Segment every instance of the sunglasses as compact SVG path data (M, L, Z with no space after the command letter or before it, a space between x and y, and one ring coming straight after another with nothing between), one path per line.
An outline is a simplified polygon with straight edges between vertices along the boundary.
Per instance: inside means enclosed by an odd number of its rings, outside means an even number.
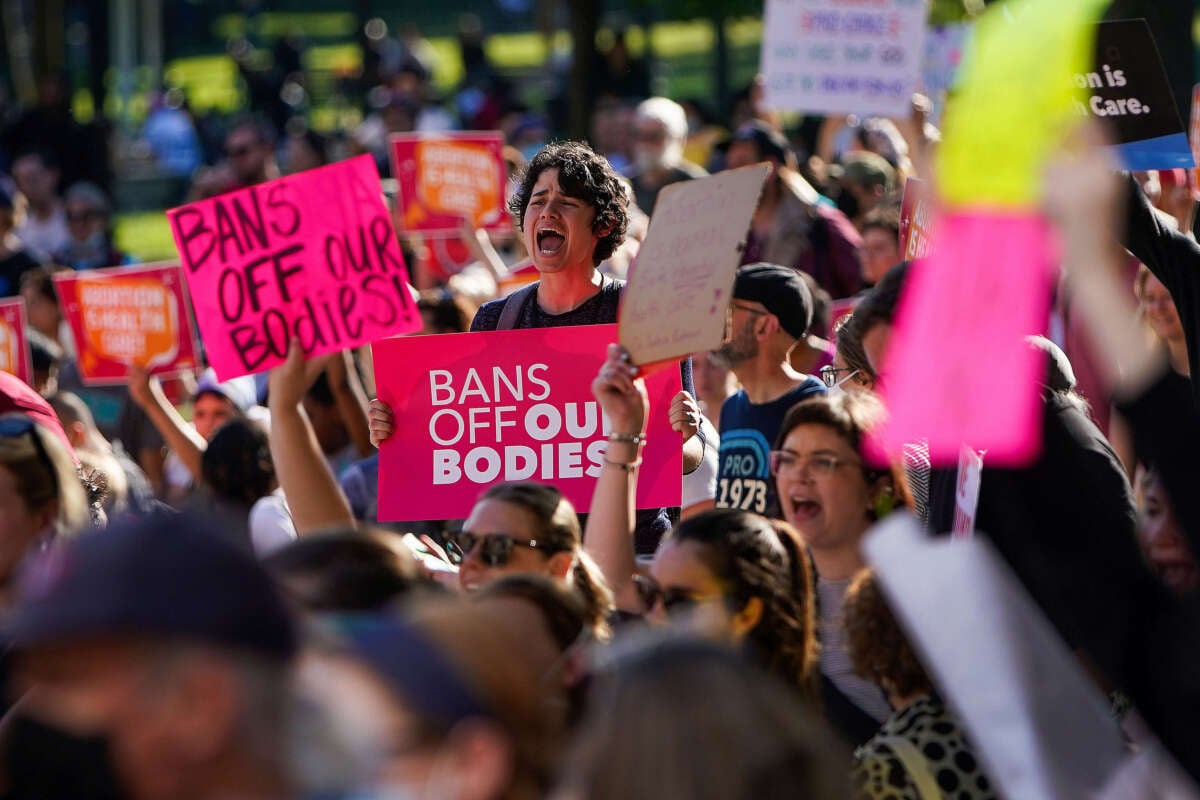
M487 567L504 567L510 559L514 548L518 546L541 550L549 554L563 549L537 540L518 539L508 534L479 535L466 531L458 531L446 535L446 551L452 563L456 565L462 564L470 554L478 548L478 558Z
M701 603L725 600L720 596L701 598L697 597L687 590L677 589L663 589L651 579L641 576L634 576L635 585L644 608L648 612L653 610L657 605L661 604L665 612L670 615L686 612L693 609Z

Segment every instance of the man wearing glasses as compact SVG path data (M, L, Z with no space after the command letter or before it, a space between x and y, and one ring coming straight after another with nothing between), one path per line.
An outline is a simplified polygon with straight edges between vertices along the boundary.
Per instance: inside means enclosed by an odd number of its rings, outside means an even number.
M811 293L797 269L773 264L757 263L739 268L730 305L727 340L711 357L734 372L742 387L721 406L719 431L721 437L716 505L721 508L734 508L779 518L779 506L770 471L770 452L785 413L795 404L826 389L819 379L796 372L789 364L789 353L806 334L813 312Z

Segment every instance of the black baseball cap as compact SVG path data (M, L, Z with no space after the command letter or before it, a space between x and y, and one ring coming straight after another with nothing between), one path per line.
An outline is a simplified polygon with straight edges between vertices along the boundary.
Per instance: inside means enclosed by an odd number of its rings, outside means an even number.
M761 262L742 267L738 270L733 291L733 298L759 303L779 319L781 327L795 339L803 338L812 322L813 310L813 301L810 290L798 270L780 265Z
M20 648L99 635L115 635L195 641L283 660L295 655L298 635L281 594L247 548L241 548L211 519L194 515L159 512L142 517L125 519L105 529L94 530L37 556L20 571L15 606L0 628L4 642Z

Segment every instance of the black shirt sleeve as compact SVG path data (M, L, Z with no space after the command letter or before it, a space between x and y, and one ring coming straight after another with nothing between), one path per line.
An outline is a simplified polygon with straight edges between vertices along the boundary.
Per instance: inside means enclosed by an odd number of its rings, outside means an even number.
M1170 227L1152 206L1136 181L1131 175L1127 180L1128 203L1124 246L1139 260L1147 266L1169 291L1178 311L1186 338L1192 382L1192 392L1196 407L1200 408L1200 332L1200 245L1188 236Z

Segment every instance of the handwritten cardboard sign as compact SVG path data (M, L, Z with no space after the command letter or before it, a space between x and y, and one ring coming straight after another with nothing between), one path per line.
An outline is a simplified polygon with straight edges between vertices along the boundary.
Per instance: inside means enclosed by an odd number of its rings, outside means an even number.
M1082 117L1097 116L1111 124L1117 144L1116 150L1127 168L1133 170L1188 168L1195 166L1185 127L1175 103L1166 73L1147 22L1143 19L1104 21L1097 27L1095 60L1092 70L1073 74L1074 83L1087 97L1075 101L1076 112Z
M1041 443L1041 385L1045 357L1026 344L1025 336L1044 333L1048 323L1052 268L1050 230L1038 214L992 214L957 212L944 215L935 232L937 247L928 258L912 263L898 307L882 372L882 390L890 415L878 439L887 453L899 456L905 443L927 438L933 464L957 465L962 441L987 451L988 463L1002 467L1025 466L1039 454Z
M422 321L408 288L409 278L383 197L378 175L370 155L344 161L167 211L208 358L222 381L275 366L285 359L290 339L298 338L308 356L339 351L387 336L419 329Z
M874 0L870 3L848 3L843 0L767 0L764 15L761 69L766 78L765 97L767 106L779 110L845 114L852 113L900 116L907 115L911 96L918 87L924 51L926 0Z
M26 319L25 301L20 297L0 298L0 370L14 375L26 383L33 385L33 372L29 345L25 335Z
M198 364L183 276L177 264L166 264L55 273L54 279L65 317L71 328L78 351L78 366L82 380L89 385L123 383L128 376L130 366L135 365L161 376L175 375L194 369Z
M648 364L717 348L723 339L726 314L743 244L769 168L765 163L666 186L659 195L647 234L629 276L620 311L620 340L637 364Z
M928 256L932 248L931 232L933 225L934 206L923 181L911 177L906 180L900 211L899 245L904 261Z
M380 519L401 521L465 518L482 492L497 482L532 480L555 485L581 512L587 510L603 461L609 427L591 393L591 385L617 332L615 324L392 338L375 343L373 350L379 397L395 411L396 432L380 446ZM680 504L682 458L680 436L671 429L668 416L671 400L680 387L679 370L663 370L646 379L651 405L637 498L638 508L670 507Z
M465 216L478 228L501 229L511 224L504 207L507 172L502 155L503 133L497 132L426 133L394 134L390 139L393 172L398 182L398 195L402 210L403 227L406 231L457 236Z

